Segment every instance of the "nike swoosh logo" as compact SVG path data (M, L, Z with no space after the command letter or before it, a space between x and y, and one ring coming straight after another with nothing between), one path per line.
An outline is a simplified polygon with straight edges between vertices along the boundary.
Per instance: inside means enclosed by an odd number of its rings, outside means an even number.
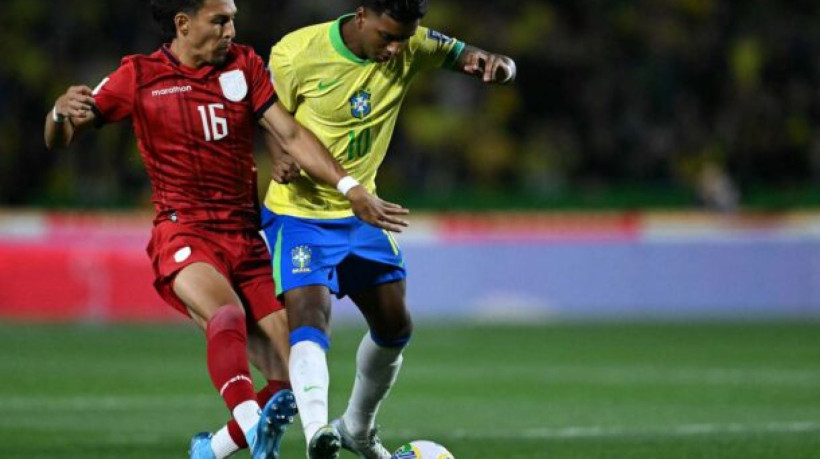
M328 89L336 85L341 82L341 79L336 79L328 82L323 82L325 81L320 80L318 84L318 90L323 91Z
M323 386L313 385L311 386L307 386L303 387L303 392L309 392L316 389L321 389L322 387Z

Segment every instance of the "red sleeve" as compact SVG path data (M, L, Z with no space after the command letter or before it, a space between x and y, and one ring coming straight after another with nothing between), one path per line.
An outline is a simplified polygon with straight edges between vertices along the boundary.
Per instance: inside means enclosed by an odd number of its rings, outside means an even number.
M272 84L269 71L261 59L255 52L251 52L249 56L250 64L249 72L251 77L251 100L253 109L257 119L262 117L269 107L274 104L276 100L276 96L274 88Z
M96 106L95 111L98 121L98 125L120 121L131 116L134 104L135 82L135 73L133 63L129 60L124 60L119 68L102 80L93 92Z

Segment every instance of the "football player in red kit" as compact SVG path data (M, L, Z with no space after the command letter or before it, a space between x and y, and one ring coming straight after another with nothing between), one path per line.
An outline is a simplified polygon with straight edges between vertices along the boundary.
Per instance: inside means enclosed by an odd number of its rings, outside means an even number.
M267 68L252 48L234 43L236 7L233 0L152 0L152 13L171 41L152 54L124 57L120 66L93 90L86 86L73 86L58 98L45 123L45 143L50 148L67 147L81 130L127 119L132 122L141 155L151 182L155 212L153 231L147 250L155 272L155 288L166 302L188 316L206 332L207 366L212 382L233 416L230 426L217 434L226 438L211 442L213 448L250 445L253 457L277 458L280 436L297 410L287 380L288 328L282 306L276 299L269 254L259 232L255 163L252 154L254 132L258 125L273 135L308 174L339 189L364 221L394 232L405 226L406 209L373 196L361 185L350 186L350 178L316 138L279 105ZM270 383L256 395L248 364L249 360L261 370Z

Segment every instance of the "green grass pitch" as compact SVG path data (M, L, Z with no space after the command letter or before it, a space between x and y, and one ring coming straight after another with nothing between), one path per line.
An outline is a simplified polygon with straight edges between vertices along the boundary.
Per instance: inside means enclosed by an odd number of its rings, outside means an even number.
M820 323L756 323L648 324L444 325L420 324L406 356L403 372L380 416L384 441L391 449L410 439L431 439L447 445L459 459L568 458L664 459L719 458L820 458ZM226 410L210 386L204 363L204 339L190 326L45 326L0 324L0 458L184 458L191 434L217 427L225 418ZM331 416L342 412L352 380L354 351L363 329L353 325L335 329L330 357L332 377ZM283 459L304 458L301 429L292 428L283 445Z

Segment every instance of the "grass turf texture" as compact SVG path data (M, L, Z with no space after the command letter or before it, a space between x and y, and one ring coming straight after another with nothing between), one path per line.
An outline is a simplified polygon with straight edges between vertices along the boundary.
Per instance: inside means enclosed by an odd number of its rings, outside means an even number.
M408 350L402 375L380 417L384 441L391 449L411 439L431 439L445 444L459 458L619 458L816 458L820 453L820 324L769 323L657 324L574 324L515 326L466 325L439 327L421 323ZM210 385L204 363L204 341L198 331L188 326L41 326L0 324L0 458L182 458L192 433L221 425L227 412ZM330 357L332 375L331 416L343 411L352 381L354 352L363 329L350 327L336 329ZM305 457L299 424L288 433L282 449L284 459Z

